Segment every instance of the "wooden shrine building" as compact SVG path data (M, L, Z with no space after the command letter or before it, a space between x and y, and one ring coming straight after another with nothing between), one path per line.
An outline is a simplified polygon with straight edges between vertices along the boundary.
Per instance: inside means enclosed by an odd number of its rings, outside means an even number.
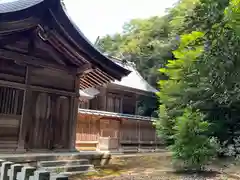
M115 62L125 68L132 72L127 76L123 77L121 81L115 81L103 87L89 88L80 91L80 101L77 125L76 145L78 150L95 150L115 152L118 151L130 151L134 152L141 151L155 151L162 145L160 140L157 135L152 121L154 120L152 112L142 112L140 104L141 106L142 99L147 98L155 102L156 100L155 93L158 91L147 83L138 72L133 64L129 62L122 64L122 62L114 58ZM146 107L147 111L151 108L150 107Z
M56 150L67 151L75 149L75 132L79 93L79 88L84 89L105 84L116 79L119 80L130 72L113 62L94 48L88 41L69 17L60 0L24 0L6 1L4 0L0 2L0 151L8 152L15 151L22 152L29 151Z

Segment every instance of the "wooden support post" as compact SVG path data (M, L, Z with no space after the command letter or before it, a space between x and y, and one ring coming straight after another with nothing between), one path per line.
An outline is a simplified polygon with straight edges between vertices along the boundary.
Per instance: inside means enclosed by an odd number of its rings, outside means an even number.
M97 121L96 119L97 125L98 135L97 139L98 137L97 142L98 140L97 146L98 147L96 147L99 152L100 150L100 143L99 145L100 141L100 122L101 124L100 119L98 119Z
M0 180L9 180L9 178L8 173L10 169L12 164L14 163L10 162L3 162L1 168Z
M27 123L25 123L29 112L27 111L28 107L29 99L29 86L30 70L28 65L26 68L25 81L26 89L24 91L23 103L21 117L19 133L18 140L18 146L16 151L19 152L25 152L25 138L27 127L26 128Z
M120 99L120 113L123 113L123 101L124 97L122 93Z
M141 130L140 121L139 120L137 121L138 127L138 152L140 152L141 146L141 142L140 144L141 138Z
M79 93L79 89L80 79L77 75L75 78L75 91L76 95L75 97L71 97L71 110L70 108L71 114L70 112L69 131L70 135L69 138L70 142L69 147L71 151L77 151L75 146L76 142L76 129L78 113L78 109Z
M101 87L100 90L100 95L99 93L100 99L100 103L99 101L100 105L100 109L99 110L107 111L106 110L106 106L107 108L106 104L107 100L106 87Z
M139 101L138 103L138 97L139 97L137 93L135 96L135 115L138 115L138 105Z
M122 127L121 129L122 123L122 119L120 119L118 129L118 151L122 151L121 142L121 131Z
M18 164L15 164L11 165L11 167L9 175L9 180L17 180L17 173L21 172L21 170L23 166L24 165Z

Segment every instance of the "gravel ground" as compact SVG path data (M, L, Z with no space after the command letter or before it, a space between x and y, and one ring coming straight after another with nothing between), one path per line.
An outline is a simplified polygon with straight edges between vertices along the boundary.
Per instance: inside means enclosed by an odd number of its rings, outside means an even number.
M233 167L229 166L225 160L220 167L221 162L216 162L217 166L210 167L216 172L210 171L199 174L190 174L176 173L173 169L171 163L171 159L169 154L163 153L158 153L160 154L150 155L139 156L127 157L129 156L113 158L108 166L96 169L98 173L81 177L77 176L70 178L73 180L133 180L240 180L240 176L238 177L232 175L240 173L240 166L233 165ZM224 169L225 174L215 173L219 171L223 172Z
M96 178L92 179L92 180L96 179L95 180L99 179L97 180L236 180L238 179L228 178L225 176L221 176L221 175L213 177L199 177L198 175L180 176L176 177L164 175L158 175L154 174L144 175L129 174L126 174L115 177L113 176L112 176L101 178L100 179Z
M139 173L135 172L125 173L118 175L113 176L113 175L105 177L91 178L91 180L236 180L240 178L231 178L221 174L214 174L214 173L202 175L194 174L189 175L177 174L169 171L165 171L154 169L151 170L153 171L146 171L148 172L140 171Z

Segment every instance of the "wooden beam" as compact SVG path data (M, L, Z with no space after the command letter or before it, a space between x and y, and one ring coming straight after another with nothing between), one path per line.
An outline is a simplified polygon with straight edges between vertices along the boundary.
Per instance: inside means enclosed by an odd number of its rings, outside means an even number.
M64 65L62 66L66 66L66 64L64 60L53 47L46 42L44 42L40 39L39 38L37 35L36 38L37 38L35 42L37 47L44 50L45 51L49 53L52 58L53 56L53 60L54 60L59 64Z
M0 80L0 88L2 86L12 88L25 90L26 86L25 84L24 84L13 82L2 80Z
M11 23L7 22L1 22L0 25L0 34L2 35L6 34L19 32L28 30L34 27L36 27L39 21L40 20L34 17L30 17L28 18Z
M85 64L81 66L81 67L77 69L77 74L79 75L83 75L91 71L93 71L93 69L92 64L88 63Z
M101 86L103 83L100 82L94 78L93 78L88 74L87 73L84 79L87 80L93 84Z
M72 54L66 49L64 45L63 45L55 39L51 37L51 38L48 39L48 41L57 51L61 53L73 64L78 66L81 65L82 62L81 62Z
M67 71L72 74L75 74L76 72L77 71L73 68L66 67L55 64L49 63L43 63L42 61L43 59L28 55L17 52L11 51L4 49L0 49L0 57L3 59L9 60L13 60L17 62L31 65L36 66L44 67L57 70Z
M30 85L30 89L33 90L43 92L58 94L60 95L67 96L75 97L76 96L76 92L69 92L67 91L54 89L48 88L37 86Z
M23 31L25 32L20 32L4 36L0 36L0 47L3 47L10 44L13 44L23 38L27 36L28 36L29 31Z
M69 52L75 55L75 57L82 61L84 63L90 62L87 60L89 58L85 56L84 53L85 52L80 52L83 54L80 54L73 49L69 44L69 43L62 38L57 32L52 30L51 32L50 32L52 36L56 39L62 44L64 45Z

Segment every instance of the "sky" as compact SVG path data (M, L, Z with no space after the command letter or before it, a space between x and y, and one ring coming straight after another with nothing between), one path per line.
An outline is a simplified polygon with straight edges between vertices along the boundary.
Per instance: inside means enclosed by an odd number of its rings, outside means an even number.
M159 16L164 15L165 9L170 7L178 0L64 0L68 13L76 24L81 30L88 39L89 39L93 44L98 36L103 36L107 34L113 34L117 32L121 32L123 24L135 18L147 18L153 16Z

